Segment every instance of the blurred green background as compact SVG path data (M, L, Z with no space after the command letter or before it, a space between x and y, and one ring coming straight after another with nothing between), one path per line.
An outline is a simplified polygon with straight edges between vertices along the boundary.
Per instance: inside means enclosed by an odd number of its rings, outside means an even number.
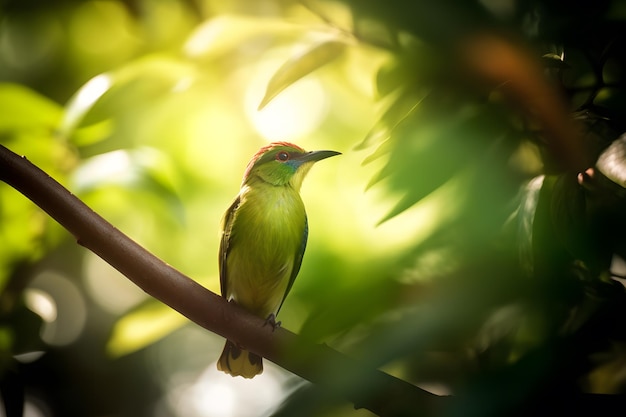
M623 393L626 338L623 326L609 319L623 312L623 287L614 279L624 275L624 184L613 178L590 186L554 161L542 132L516 104L501 98L505 87L481 83L455 60L457 40L485 30L524 45L544 68L552 87L564 96L574 119L580 122L590 167L603 151L612 157L614 172L626 172L618 135L625 131L625 1L603 1L576 8L553 1L410 1L163 0L5 0L0 2L0 143L44 169L107 220L168 263L218 293L217 255L220 218L237 192L246 163L259 147L276 140L288 140L308 149L333 149L344 154L315 166L301 190L309 217L309 241L301 272L279 315L283 327L362 358L365 362L438 394L455 394L467 399L462 410L450 408L448 415L503 415L544 393ZM372 415L310 389L303 381L269 362L263 375L249 381L218 373L214 366L224 341L152 299L93 254L78 246L71 236L24 197L5 184L0 184L0 367L4 406L18 408L24 394L26 416L157 416Z

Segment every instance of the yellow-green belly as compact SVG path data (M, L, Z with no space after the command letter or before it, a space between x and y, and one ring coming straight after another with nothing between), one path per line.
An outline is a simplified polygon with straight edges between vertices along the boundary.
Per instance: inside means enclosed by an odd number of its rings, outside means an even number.
M285 295L293 270L296 256L301 248L306 220L305 209L298 193L290 187L265 186L258 189L250 188L241 194L241 201L234 218L230 235L228 256L226 260L227 276L227 297L255 314L265 318L272 313L276 314Z

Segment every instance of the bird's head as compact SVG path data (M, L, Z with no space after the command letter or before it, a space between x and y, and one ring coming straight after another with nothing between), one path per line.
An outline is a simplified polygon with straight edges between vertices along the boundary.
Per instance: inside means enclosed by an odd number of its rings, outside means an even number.
M248 164L243 179L243 184L258 179L276 186L283 186L289 184L296 190L299 190L305 176L314 163L323 159L340 154L340 152L326 150L314 151L308 152L296 145L286 142L275 142L261 148L253 157Z

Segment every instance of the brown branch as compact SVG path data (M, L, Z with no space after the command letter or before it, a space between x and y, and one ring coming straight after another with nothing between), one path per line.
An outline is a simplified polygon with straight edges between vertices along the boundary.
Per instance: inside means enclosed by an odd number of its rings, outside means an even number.
M544 133L543 137L555 158L560 161L563 167L573 172L582 172L591 165L586 155L582 142L581 129L572 117L564 99L547 80L543 73L544 69L534 55L523 44L517 44L501 35L489 32L478 32L459 41L457 53L461 60L472 75L493 85L505 86L504 91L514 102L518 103L531 118L539 122Z
M324 345L313 344L283 328L272 331L272 326L265 326L264 320L249 313L208 290L156 257L118 230L35 165L0 145L0 179L26 196L75 236L79 244L95 253L149 294L204 328L236 342L288 370L335 393L339 394L360 408L365 408L381 416L412 415L433 415L447 398L438 397L401 380L377 370L372 369Z

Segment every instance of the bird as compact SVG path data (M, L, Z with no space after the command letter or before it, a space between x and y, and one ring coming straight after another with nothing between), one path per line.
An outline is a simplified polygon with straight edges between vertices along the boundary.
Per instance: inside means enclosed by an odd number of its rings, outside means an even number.
M307 151L291 142L273 142L259 149L246 166L239 193L222 218L219 254L219 270L221 295L229 301L233 302L275 326L279 324L275 319L300 269L308 238L308 223L305 207L299 193L303 180L315 162L340 154L330 150ZM263 372L262 357L243 348L233 341L227 340L217 364L219 370L231 375L251 378Z

